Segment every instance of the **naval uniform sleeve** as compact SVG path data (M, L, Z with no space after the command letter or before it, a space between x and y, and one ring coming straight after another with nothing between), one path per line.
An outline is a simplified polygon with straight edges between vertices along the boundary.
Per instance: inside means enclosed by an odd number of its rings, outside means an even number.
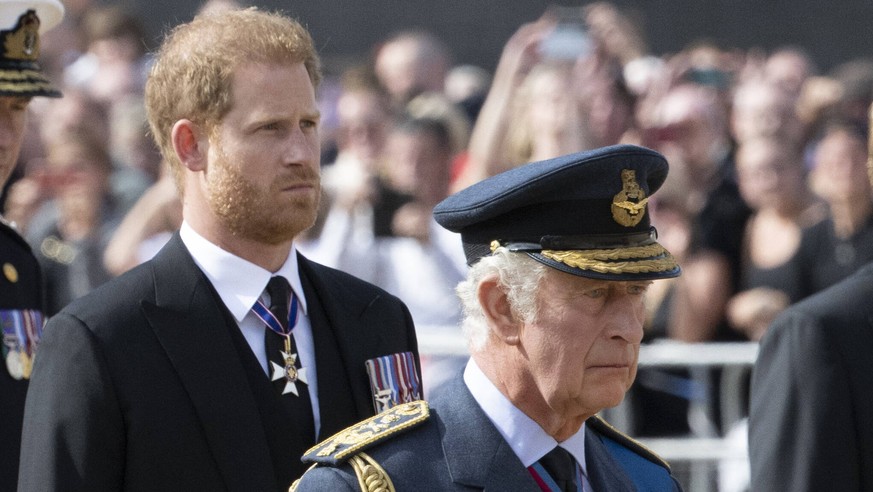
M123 489L124 429L120 409L107 368L106 360L94 335L81 321L70 315L62 313L49 320L34 363L34 370L26 402L23 430L19 485L19 490L68 490L72 491L119 490Z
M806 492L830 490L835 486L842 490L860 490L859 452L853 433L853 421L849 377L838 350L820 321L805 313L786 311L769 329L763 340L752 378L749 429L749 441L752 490ZM832 480L840 476L838 486Z

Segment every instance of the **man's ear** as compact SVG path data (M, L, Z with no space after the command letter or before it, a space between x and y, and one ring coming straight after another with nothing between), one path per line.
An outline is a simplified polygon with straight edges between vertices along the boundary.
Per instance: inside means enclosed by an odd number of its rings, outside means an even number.
M181 119L174 124L171 135L173 146L176 154L183 166L192 171L201 171L205 169L207 163L208 141L201 127L188 119Z
M496 277L487 277L479 283L477 294L479 302L491 332L509 345L515 345L519 344L520 323L512 309L506 293Z

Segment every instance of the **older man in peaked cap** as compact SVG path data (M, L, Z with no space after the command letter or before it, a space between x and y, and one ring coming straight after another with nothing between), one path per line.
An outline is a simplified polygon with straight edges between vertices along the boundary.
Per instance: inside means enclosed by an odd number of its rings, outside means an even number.
M303 460L316 463L296 485L296 490L408 490L617 491L681 489L666 463L595 415L601 410L619 404L635 378L644 317L644 294L653 280L679 276L681 270L671 255L656 240L646 203L667 177L668 164L660 154L639 146L615 146L525 165L488 179L445 199L433 212L440 225L460 233L471 269L457 289L467 311L463 326L472 356L463 373L444 387L431 402L406 403L335 435L307 452Z
M0 323L2 327L2 354L5 368L0 369L0 490L15 490L17 483L20 441L25 398L36 348L43 327L43 295L40 269L31 249L11 224L0 215ZM6 184L16 165L23 136L29 102L35 96L59 97L61 93L51 85L38 64L40 35L61 21L64 11L58 0L0 0L0 190Z

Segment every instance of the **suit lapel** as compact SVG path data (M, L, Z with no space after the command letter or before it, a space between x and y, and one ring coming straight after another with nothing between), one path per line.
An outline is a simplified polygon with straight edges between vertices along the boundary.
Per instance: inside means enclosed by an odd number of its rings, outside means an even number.
M142 310L188 393L201 421L204 433L229 489L276 490L275 476L261 419L238 354L233 345L228 329L237 329L228 323L229 316L206 278L194 262L177 234L152 262L156 292L156 303L142 302Z
M327 276L318 274L318 265L299 255L298 262L302 280L311 286L311 292L306 292L307 300L311 293L318 298L327 328L331 330L335 338L338 350L343 362L356 414L354 420L361 420L374 414L372 399L364 363L367 354L377 351L379 347L389 346L382 341L381 331L370 326L362 319L367 309L376 299L366 299L367 303L363 303L360 298L348 292L347 287ZM319 377L319 392L322 387L321 381L328 382L327 377ZM350 422L345 422L340 428L346 427ZM328 435L323 432L322 436Z
M591 427L586 425L585 436L585 448L587 472L588 479L594 490L605 490L619 492L632 492L637 489L618 462L613 458L597 433Z
M308 314L312 330L315 351L316 371L319 376L317 389L320 419L319 440L336 433L356 421L361 420L356 409L348 377L347 360L341 355L335 332L328 318L328 312L322 305L321 293L314 288L310 279L311 275L301 273L301 280L308 305Z
M491 491L514 490L538 490L537 486L530 474L481 409L459 376L451 380L441 389L434 403L440 417L445 422L442 439L443 450L452 481L459 484Z

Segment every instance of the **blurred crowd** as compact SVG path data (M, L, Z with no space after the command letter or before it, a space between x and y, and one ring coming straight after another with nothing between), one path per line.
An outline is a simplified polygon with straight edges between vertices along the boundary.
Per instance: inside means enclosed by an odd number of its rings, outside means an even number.
M772 50L742 50L700 41L667 56L650 53L641 26L611 3L594 3L581 8L554 8L516 30L506 43L493 71L455 63L442 33L411 30L387 35L357 66L329 67L321 89L323 193L320 219L297 247L312 259L350 272L384 288L407 302L419 330L456 334L462 310L453 290L467 269L459 239L436 225L430 211L444 197L483 178L524 163L615 143L634 143L661 151L671 163L669 179L650 207L659 238L681 263L684 275L652 286L646 344L666 339L689 342L759 340L774 316L788 305L837 282L873 258L873 199L867 173L868 109L873 98L873 58L860 58L821 72L802 46L787 46ZM46 279L48 316L103 282L151 257L182 222L179 198L148 133L142 99L149 58L140 21L120 6L107 6L88 0L69 0L64 24L44 37L41 62L63 91L64 98L33 100L31 123L18 167L2 197L3 216L16 222L40 259ZM638 436L700 432L692 419L675 419L694 397L693 378L681 371L642 370L631 400L648 409L633 429ZM202 10L233 7L233 1L207 1ZM426 376L432 384L447 371L432 369Z

